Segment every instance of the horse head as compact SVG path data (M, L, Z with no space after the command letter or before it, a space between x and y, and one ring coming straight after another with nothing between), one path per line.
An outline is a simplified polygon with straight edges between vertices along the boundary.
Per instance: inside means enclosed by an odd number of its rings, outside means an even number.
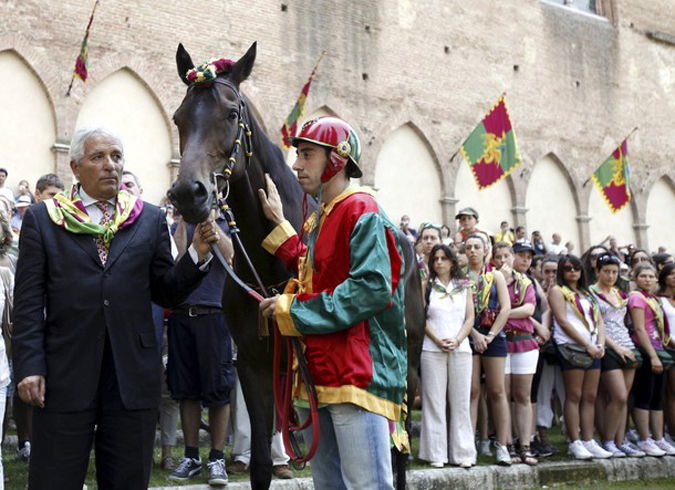
M228 60L213 60L195 68L190 56L181 43L176 54L177 67L180 78L188 87L185 97L173 116L179 135L181 162L178 178L167 195L188 223L195 224L205 220L213 205L214 191L240 179L246 173L247 152L250 152L250 132L248 128L246 102L239 89L240 84L251 74L256 55L256 43L253 43L244 56L236 62Z

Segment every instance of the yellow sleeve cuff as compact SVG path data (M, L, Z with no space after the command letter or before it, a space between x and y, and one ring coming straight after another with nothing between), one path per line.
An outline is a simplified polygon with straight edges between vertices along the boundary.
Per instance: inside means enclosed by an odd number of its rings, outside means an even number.
M302 335L296 328L292 319L290 310L292 302L296 295L292 294L283 294L279 296L275 309L275 319L280 332L284 336L293 336L298 337Z
M270 234L266 237L262 243L264 249L273 255L275 255L278 248L287 240L292 236L297 234L289 221L285 220L274 228Z

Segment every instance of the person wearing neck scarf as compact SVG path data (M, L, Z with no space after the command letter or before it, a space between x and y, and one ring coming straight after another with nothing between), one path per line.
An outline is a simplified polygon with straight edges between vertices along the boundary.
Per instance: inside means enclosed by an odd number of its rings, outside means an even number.
M481 387L481 371L485 372L485 385L497 434L496 455L497 465L510 466L512 462L507 446L508 437L511 427L509 405L506 397L504 376L507 353L506 337L503 330L511 310L508 292L503 274L496 270L488 270L486 263L488 244L482 234L473 234L466 239L465 247L468 263L466 273L473 290L473 297L475 312L475 324L470 336L470 343L473 353L473 362L471 400L472 419L474 428L478 425L478 409Z
M641 263L634 268L634 278L637 289L631 293L628 304L634 328L633 340L643 353L643 364L637 371L633 390L634 398L633 417L639 437L638 448L650 456L675 455L675 447L671 446L664 438L663 410L664 404L664 387L666 380L665 369L673 362L665 348L669 346L675 346L675 341L671 338L661 302L653 293L656 285L656 272L654 266L649 263Z
M557 345L570 344L583 347L593 361L587 369L576 367L559 353L559 362L561 366L565 388L564 416L569 438L569 452L575 459L608 458L613 454L604 450L593 438L596 395L600 377L601 360L604 354L605 333L603 321L595 300L587 289L587 283L581 260L572 254L561 258L558 266L557 283L549 292L549 301L554 319L554 341Z
M645 454L624 439L628 410L627 401L634 382L636 357L634 353L635 347L625 322L628 308L628 296L617 287L621 263L619 258L607 252L595 258L597 282L590 286L590 291L597 300L606 330L606 342L608 353L602 360L599 403L595 406L603 411L603 416L596 417L596 424L601 435L604 449L613 453L615 457L640 457ZM623 365L616 360L616 356L625 361Z
M663 265L659 273L658 279L660 300L664 311L664 318L670 328L675 328L675 263L668 263ZM666 415L669 432L665 437L670 442L675 434L675 369L670 369L667 374L667 391L668 395L666 401Z
M30 489L83 488L94 437L98 486L114 489L140 489L148 486L160 394L161 359L151 314L151 300L167 308L180 304L197 285L209 269L210 245L220 238L210 222L199 225L189 253L174 265L166 221L160 209L134 197L121 186L124 157L122 140L108 129L86 127L75 131L70 148L70 167L78 181L68 192L29 207L23 222L16 279L13 342L14 364L19 393L24 402L34 405L31 455L28 484Z
M515 434L519 439L518 455L520 461L532 466L539 463L530 451L533 411L532 413L531 394L533 378L537 369L539 354L538 344L534 337L535 327L532 319L536 306L535 285L525 274L514 270L514 249L531 256L533 250L529 242L518 240L513 247L505 242L499 242L493 248L493 264L504 276L509 294L511 310L504 328L507 341L507 354L505 372L506 395L508 400L513 399L513 412L512 417L515 422ZM516 450L515 445L510 442L509 451L515 455Z

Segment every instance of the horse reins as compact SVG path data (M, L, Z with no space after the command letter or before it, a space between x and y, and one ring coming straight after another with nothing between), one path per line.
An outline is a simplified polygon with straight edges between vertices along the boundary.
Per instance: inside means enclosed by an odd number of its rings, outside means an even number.
M282 337L277 324L273 320L274 340L273 367L273 387L277 425L280 429L285 448L292 462L302 466L313 457L317 449L319 440L319 427L318 398L300 340L296 337L286 337L287 349L286 373L281 372L281 359ZM260 303L270 295L248 254L241 240L234 215L226 200L229 194L229 180L236 162L238 153L243 150L247 170L253 153L251 139L252 133L248 124L244 119L245 101L234 84L227 79L217 78L211 82L222 84L230 88L239 98L238 129L231 152L221 171L212 173L214 189L214 203L222 212L228 224L231 236L254 277L260 292L260 294L242 280L229 265L216 244L211 244L212 251L230 277L250 296ZM293 352L298 362L298 369L300 377L307 393L310 407L310 415L302 426L296 418L292 400L293 382ZM303 456L296 434L312 425L312 443L307 453ZM221 192L218 188L218 178L224 179L226 187Z

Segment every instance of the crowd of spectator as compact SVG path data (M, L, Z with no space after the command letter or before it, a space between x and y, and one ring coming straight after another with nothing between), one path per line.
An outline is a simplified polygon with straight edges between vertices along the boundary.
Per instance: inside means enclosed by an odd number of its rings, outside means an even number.
M528 239L523 225L512 229L505 220L494 235L478 228L479 213L469 206L456 215L458 230L453 240L446 237L440 224L425 223L413 230L408 215L401 219L401 230L415 246L425 292L426 326L421 365L421 395L422 413L419 458L438 468L448 463L467 468L476 463L477 454L494 455L499 466L518 462L533 465L556 452L547 434L557 414L567 439L569 455L576 460L675 455L675 369L670 369L675 360L675 340L671 339L669 325L675 325L675 259L662 247L654 254L630 245L622 246L611 236L576 257L573 244L554 232L548 244L537 230Z
M675 455L675 368L675 341L670 338L669 325L675 325L675 260L664 248L653 254L632 245L622 246L611 236L576 257L573 244L554 232L548 243L538 230L528 235L523 225L513 229L504 220L494 235L478 227L479 213L469 206L458 213L455 237L447 226L428 222L414 229L408 216L401 217L400 230L415 246L425 294L426 327L421 364L421 392L422 416L419 458L438 468L450 463L467 469L476 464L477 454L493 455L500 466L519 462L532 465L555 452L547 433L558 415L569 443L569 454L576 459ZM236 346L230 347L230 338L193 336L194 325L222 321L220 298L224 276L213 268L213 276L180 307L168 312L155 305L156 332L168 372L168 385L164 379L160 422L162 451L159 466L177 480L185 480L201 472L198 435L199 427L210 429L212 441L211 461L222 461L231 397L233 404L233 462L228 469L234 473L246 473L250 456L248 421L231 354L236 357ZM33 193L27 180L20 181L17 196L5 184L8 172L0 167L0 276L3 286L0 310L11 308L13 281L23 218L28 207L64 190L64 183L52 173L38 179ZM16 394L11 376L11 321L3 316L3 335L0 339L0 413L13 420L17 433L16 459L28 461L31 455L31 407ZM163 208L174 240L174 258L185 254L193 232L167 202ZM293 478L279 433L272 440L274 472L280 478ZM189 376L201 377L205 386L211 383L206 373L223 369L212 392L194 392ZM173 454L179 415L185 435L185 459L175 465ZM129 192L141 198L143 189L137 176L125 170L123 182ZM196 365L194 361L210 357L217 369ZM178 354L175 344L192 345L195 352ZM210 427L201 420L202 407L208 407ZM227 332L226 325L211 326L213 332ZM225 245L223 253L231 258L232 250ZM217 344L221 350L204 353ZM228 227L221 223L224 238Z

